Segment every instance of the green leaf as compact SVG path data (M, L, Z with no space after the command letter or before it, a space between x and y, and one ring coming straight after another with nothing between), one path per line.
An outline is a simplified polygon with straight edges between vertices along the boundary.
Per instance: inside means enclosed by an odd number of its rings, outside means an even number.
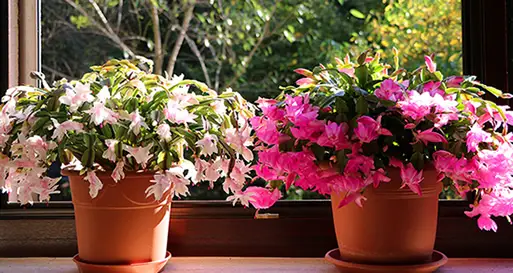
M323 161L324 159L325 152L325 148L319 145L315 144L314 143L311 147L311 149L315 156L317 161Z
M48 117L42 117L37 120L31 129L31 131L35 133L37 135L42 135L38 132L42 129L45 128L50 121L50 118Z
M439 71L437 71L433 73L436 78L438 81L442 81L443 80L443 76L441 72Z
M368 70L366 66L361 65L355 69L355 76L357 77L359 84L360 87L364 88L367 82L368 78Z
M448 94L458 93L460 90L460 88L448 88L444 90L446 91L445 92Z
M368 112L368 103L364 96L361 96L357 98L356 105L356 112L361 115L367 114Z
M365 19L365 15L361 12L355 9L351 9L350 12L350 14L354 16L356 18L361 19Z
M500 97L503 93L502 91L498 89L491 86L490 86L477 82L473 81L475 82L472 83L484 89L492 94L496 97Z
M349 112L349 109L346 102L343 98L338 97L336 98L335 107L336 111L341 113L345 113Z
M418 170L422 170L424 167L424 157L422 153L416 152L414 152L410 160L414 167Z
M345 154L345 150L340 150L336 152L337 161L337 165L340 171L342 172L344 169L348 161L347 155Z
M369 52L371 51L368 49L361 53L357 59L357 62L361 67L365 62Z

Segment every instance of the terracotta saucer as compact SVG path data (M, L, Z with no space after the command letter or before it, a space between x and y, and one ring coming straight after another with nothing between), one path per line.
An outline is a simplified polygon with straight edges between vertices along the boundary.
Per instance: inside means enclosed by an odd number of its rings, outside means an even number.
M325 255L325 260L333 264L338 268L340 272L359 273L375 272L378 273L384 272L391 273L424 273L433 272L446 263L448 259L444 254L438 251L434 250L432 256L431 262L421 264L403 265L385 265L365 264L361 264L345 261L341 259L338 248L330 251Z
M171 252L167 251L165 259L161 260L144 263L137 263L126 265L106 265L94 264L86 263L80 260L77 254L73 257L73 261L76 263L80 273L156 273L163 269L163 268L171 257Z

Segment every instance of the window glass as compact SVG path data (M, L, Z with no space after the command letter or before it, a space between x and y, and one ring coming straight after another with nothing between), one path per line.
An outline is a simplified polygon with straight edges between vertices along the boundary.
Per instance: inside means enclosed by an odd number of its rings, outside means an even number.
M293 0L279 1L263 0L225 1L221 0L199 1L193 8L181 3L187 1L145 0L41 0L42 70L50 82L61 78L76 79L88 70L88 66L100 64L111 58L129 58L139 54L160 63L154 72L181 74L205 82L213 88L221 91L230 86L251 101L260 97L272 97L280 91L278 87L293 84L299 77L292 71L299 67L312 67L349 53L354 55L369 48L381 53L382 58L390 60L393 47L400 51L402 66L411 69L423 64L423 55L434 53L440 70L448 74L462 74L461 0ZM208 183L191 187L191 199L226 199L220 183L216 183L214 191L209 190ZM286 194L287 199L324 198L316 194L291 188ZM61 185L62 194L53 200L70 200L69 183L64 178ZM456 198L455 193L443 192L442 198ZM163 46L159 55L159 38ZM176 47L179 40L184 40L180 47Z

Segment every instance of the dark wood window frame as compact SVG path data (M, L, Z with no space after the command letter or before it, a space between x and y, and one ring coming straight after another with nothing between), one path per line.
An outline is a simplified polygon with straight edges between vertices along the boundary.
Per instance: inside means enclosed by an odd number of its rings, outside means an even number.
M175 256L260 256L321 257L329 250L336 247L329 200L305 200L303 201L280 201L277 206L266 212L277 214L279 218L267 219L254 219L254 210L232 205L223 201L177 201L173 203L168 247ZM484 82L507 91L512 78L508 70L512 63L509 49L513 44L508 42L511 23L507 19L513 6L506 0L462 0L464 74L475 75ZM35 256L70 256L76 254L76 241L74 233L73 212L71 204L67 203L37 204L30 209L6 204L5 196L1 196L0 216L0 257ZM513 238L513 227L502 219L498 219L499 229L497 233L480 231L477 227L475 220L465 216L463 212L468 209L468 201L446 201L440 200L439 223L435 248L452 257L513 257L513 249L509 246ZM7 1L1 1L0 58L0 90L5 90L7 86L8 66L8 50L5 37L7 37ZM387 226L395 223L382 223Z

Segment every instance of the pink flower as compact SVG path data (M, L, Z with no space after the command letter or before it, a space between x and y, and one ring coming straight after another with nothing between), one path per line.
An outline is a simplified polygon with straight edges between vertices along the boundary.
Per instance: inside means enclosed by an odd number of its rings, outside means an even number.
M286 116L294 125L299 126L307 126L313 121L317 119L319 107L315 107L309 104L309 99L308 95L304 96L295 96L295 97L287 95L285 100L286 106L285 105Z
M364 201L368 200L359 192L352 192L345 195L345 196L340 202L338 206L338 208L340 208L349 204L354 201L359 207L363 207L363 201Z
M436 72L436 62L435 64L430 56L426 56L424 57L425 59L425 63L427 68L429 72L433 73Z
M490 133L487 132L482 129L482 127L477 124L474 124L471 129L471 130L467 132L467 136L466 141L467 149L469 152L473 152L477 151L478 148L480 143L485 142L489 143L493 142L493 140Z
M272 192L268 189L256 186L252 186L247 188L244 192L244 194L249 196L249 202L257 209L266 209L274 205L282 196L280 190L276 188Z
M354 72L355 74L355 69L353 67L349 67L347 68L338 68L338 71L342 73L344 73L353 78L355 77Z
M256 102L261 110L262 110L262 115L274 121L281 121L283 120L285 115L285 111L284 110L279 108L275 105L277 102L276 100L265 99L259 98Z
M106 107L103 103L99 102L95 102L92 108L84 112L87 113L91 115L91 120L96 124L94 125L99 125L103 123L105 121L110 124L116 124L119 118L119 114L116 113L110 109Z
M268 144L279 144L284 141L288 140L288 136L285 135L279 132L274 121L272 121L264 117L254 116L256 117L251 118L250 121L252 127L255 132L257 137L262 141Z
M441 84L441 82L435 82L431 81L429 82L424 84L423 88L423 92L428 92L431 96L435 96L435 94L440 94L438 95L444 96L446 92L440 89L439 88Z
M405 129L412 129L416 127L416 124L412 123L409 123L405 125L404 128Z
M296 81L296 84L301 87L302 87L315 84L317 82L314 79L305 77L306 78L302 78Z
M447 87L452 88L456 88L461 86L461 84L463 81L464 80L463 77L459 76L450 76L452 77L448 77L446 80Z
M392 134L388 129L382 128L380 123L381 117L375 120L368 116L362 116L357 119L357 128L353 129L355 134L360 141L365 143L369 143L379 137L379 135L391 136Z
M434 132L433 133L433 128L430 128L430 129L423 131L417 134L416 133L416 137L417 141L421 141L425 144L423 145L428 145L429 141L430 142L438 143L437 142L447 143L447 141L444 136L438 133Z
M315 142L321 146L333 147L337 150L339 150L351 147L347 138L347 133L349 128L346 123L341 123L340 125L335 122L328 121L328 124L325 125L325 129L323 133Z
M403 101L399 101L398 104L399 108L401 109L404 116L410 117L414 120L419 120L423 118L431 112L432 102L432 98L428 92L420 94L416 91L409 91L409 97Z
M367 177L365 181L365 184L368 185L373 184L374 187L377 188L381 182L390 182L391 179L387 176L386 175L383 169L380 169L376 171L372 171Z
M296 139L303 140L310 140L314 142L316 142L323 132L325 128L325 125L323 121L315 119L311 121L307 124L303 124L300 128L292 127L290 129L292 134Z
M387 79L382 82L380 86L374 93L378 98L396 102L399 100L403 99L403 92L401 86L393 80L391 79Z
M348 155L349 159L344 169L345 174L346 173L353 173L360 172L366 174L370 173L370 172L374 167L374 159L371 157L365 156L361 154L356 153L352 153Z
M480 229L488 231L492 230L495 232L497 232L498 227L495 221L494 221L487 215L482 215L477 219L478 226Z
M299 69L295 69L294 72L304 76L306 77L310 77L314 74L311 71L303 68L297 68Z
M419 184L423 179L423 171L418 171L413 167L412 163L408 163L408 165L402 167L400 171L401 178L403 182L402 188L406 186L408 186L412 191L420 196L421 194L422 196L421 189Z

